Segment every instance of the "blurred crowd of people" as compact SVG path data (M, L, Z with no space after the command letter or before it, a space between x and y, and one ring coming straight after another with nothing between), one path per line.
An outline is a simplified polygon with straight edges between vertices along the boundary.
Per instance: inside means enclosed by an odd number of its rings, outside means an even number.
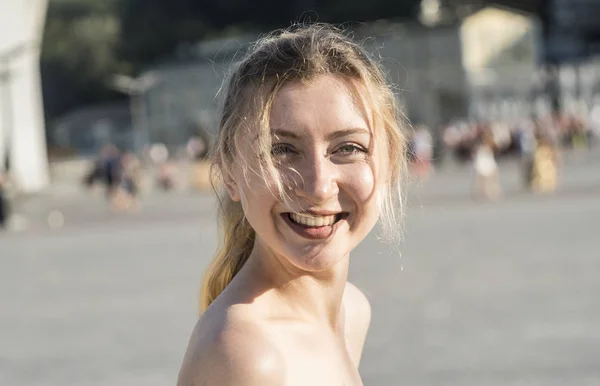
M440 145L459 163L471 163L473 170L473 192L475 196L495 199L501 196L497 159L503 157L514 157L520 159L524 184L526 188L536 192L550 192L556 189L558 181L558 168L560 157L560 150L566 148L590 148L600 137L600 107L594 116L593 110L588 119L584 119L575 115L555 115L538 119L523 119L510 123L498 121L492 122L477 122L457 121L442 128ZM427 178L434 170L433 164L436 145L432 133L426 126L417 125L409 139L409 157L413 174L422 179Z
M130 151L122 151L112 144L108 144L102 147L98 156L84 177L84 185L90 189L97 185L103 185L105 190L105 196L115 211L121 211L139 208L139 193L143 189L144 175L153 174L152 183L157 188L163 191L170 191L177 188L177 177L180 161L191 162L203 161L206 157L208 148L204 142L197 137L191 137L185 148L176 149L172 154L167 146L162 143L153 144L144 149L139 156Z
M490 137L495 156L499 157L509 155L530 155L535 149L536 143L541 140L548 142L557 148L569 147L574 148L590 147L596 139L597 141L600 126L593 124L589 121L573 115L556 115L537 119L522 119L512 123L502 122L457 122L447 126L443 131L443 143L454 155L458 161L467 161L471 159L473 152L484 136Z
M107 199L115 210L123 210L136 208L140 182L141 170L140 162L137 156L130 152L121 152L115 145L107 144L101 150L99 156L93 164L92 168L84 178L84 182L87 187L91 188L98 183L103 183L105 190L105 194Z

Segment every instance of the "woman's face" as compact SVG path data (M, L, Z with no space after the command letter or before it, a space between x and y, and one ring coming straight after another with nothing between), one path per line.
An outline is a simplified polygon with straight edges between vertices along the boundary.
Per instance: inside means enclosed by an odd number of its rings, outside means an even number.
M348 83L336 77L323 75L307 84L295 83L284 86L277 94L273 103L270 119L272 142L271 152L291 202L285 203L277 192L273 191L271 182L250 172L245 179L243 170L235 170L232 183L228 184L228 190L234 200L241 200L246 217L256 233L255 252L275 257L283 263L304 271L316 272L327 270L346 257L373 228L379 216L377 197L382 188L385 172L381 154L385 149L379 149L373 137L373 129L363 109L358 108ZM239 150L246 154L257 153L251 137L241 142L247 147ZM247 156L249 170L258 169L258 156Z

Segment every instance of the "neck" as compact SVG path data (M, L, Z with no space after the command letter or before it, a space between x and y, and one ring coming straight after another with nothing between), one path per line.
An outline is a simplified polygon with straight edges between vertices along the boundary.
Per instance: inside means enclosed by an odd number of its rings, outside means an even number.
M348 256L343 257L333 266L325 271L313 272L304 271L292 265L286 258L255 248L240 274L248 285L258 289L255 303L265 302L266 308L274 318L298 318L312 322L325 323L337 330L340 326L340 314L343 294L347 280L349 260ZM274 314L271 310L276 310ZM274 302L277 306L273 307Z

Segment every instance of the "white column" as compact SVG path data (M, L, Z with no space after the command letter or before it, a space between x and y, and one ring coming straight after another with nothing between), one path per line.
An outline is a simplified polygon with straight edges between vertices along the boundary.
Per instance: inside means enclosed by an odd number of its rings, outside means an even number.
M12 171L17 179L18 187L24 191L29 192L37 191L45 187L49 182L45 132L40 86L39 63L39 55L35 52L28 52L15 61L16 69L11 81L14 111L13 119L15 131L11 141L11 159Z
M6 101L4 100L6 93L5 87L8 87L3 83L2 77L4 76L2 67L0 67L0 173L4 172L4 165L6 153L4 149L8 146L7 142L6 133L5 127L7 118L6 105Z
M8 85L8 92L3 92L10 97L10 103L0 100L1 122L0 126L3 133L3 138L10 138L8 144L12 175L19 189L27 193L38 191L46 186L49 181L43 112L39 63L40 47L47 4L47 0L28 0L12 1L0 0L0 72L4 63L8 63L9 74L8 81L0 84ZM12 127L5 127L9 120ZM13 111L5 111L8 106ZM8 112L10 119L5 119ZM4 148L0 141L0 148Z

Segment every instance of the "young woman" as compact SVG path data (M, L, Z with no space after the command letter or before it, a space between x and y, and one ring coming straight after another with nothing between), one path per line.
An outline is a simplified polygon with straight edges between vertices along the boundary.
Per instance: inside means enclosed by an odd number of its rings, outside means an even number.
M358 366L370 319L370 303L361 291L347 282L350 253L367 235L381 217L385 237L393 237L398 232L402 199L401 178L406 174L405 143L395 97L381 70L360 45L329 25L310 25L277 32L258 41L234 69L225 89L219 136L214 153L216 185L224 188L220 200L221 246L206 274L202 294L202 314L192 334L179 376L179 385L257 386L284 385L361 385ZM358 258L377 259L373 256L354 256Z

